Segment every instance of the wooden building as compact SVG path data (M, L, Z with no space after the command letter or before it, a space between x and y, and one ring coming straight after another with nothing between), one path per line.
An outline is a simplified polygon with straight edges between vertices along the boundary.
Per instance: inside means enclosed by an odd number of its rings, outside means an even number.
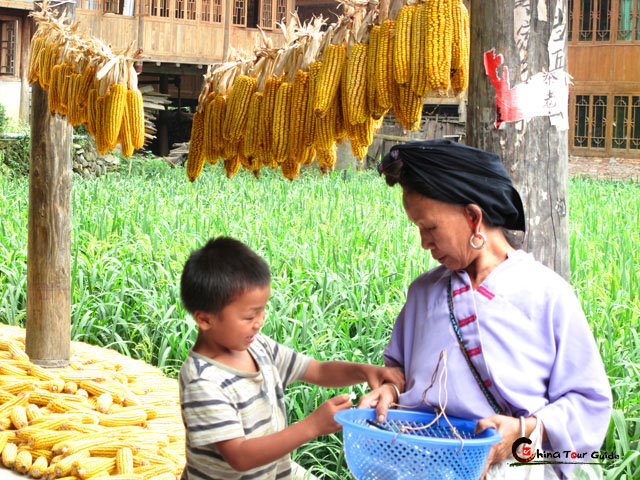
M640 157L640 0L569 0L570 13L568 38L569 42L569 72L573 77L574 84L570 90L570 118L569 151L570 155L606 157Z
M131 46L142 49L145 56L138 66L140 84L154 84L156 90L167 94L176 106L195 106L207 65L224 60L232 49L251 53L260 37L259 26L273 39L274 47L283 43L282 34L275 24L290 16L294 8L293 0L78 0L75 16L80 25L80 29L119 49ZM33 22L28 16L33 7L33 0L0 0L0 101L12 116L28 120L28 107L29 87L26 81L26 63L29 44L33 31ZM166 154L172 140L164 139L162 147L157 153ZM160 136L164 128L158 127Z

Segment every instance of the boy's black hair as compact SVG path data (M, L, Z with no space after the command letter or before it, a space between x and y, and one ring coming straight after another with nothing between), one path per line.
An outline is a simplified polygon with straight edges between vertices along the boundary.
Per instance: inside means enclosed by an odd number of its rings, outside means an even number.
M269 285L271 278L269 266L261 257L240 241L227 237L218 237L210 240L201 248L192 252L185 264L181 277L181 298L186 309L192 314L198 310L210 313L217 314L238 295L249 289Z

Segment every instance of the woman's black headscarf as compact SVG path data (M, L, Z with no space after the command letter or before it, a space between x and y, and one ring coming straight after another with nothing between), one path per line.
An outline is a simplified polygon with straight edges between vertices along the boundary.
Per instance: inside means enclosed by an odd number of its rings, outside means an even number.
M488 222L495 226L501 226L508 229L525 231L525 216L521 199L498 155L451 141L438 139L425 141L413 141L393 146L378 167L379 172L385 175L387 182L391 185L398 183L427 197L446 203L463 205L476 204L481 207Z

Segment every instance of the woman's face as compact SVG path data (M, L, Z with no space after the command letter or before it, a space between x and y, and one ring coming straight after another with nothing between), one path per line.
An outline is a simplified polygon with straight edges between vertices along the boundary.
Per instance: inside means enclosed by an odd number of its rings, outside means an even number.
M403 205L410 221L418 227L421 236L422 248L429 251L434 259L451 270L466 269L475 259L478 252L470 248L469 241L472 231L471 224L463 206L450 204L431 199L412 191L405 189L403 193Z

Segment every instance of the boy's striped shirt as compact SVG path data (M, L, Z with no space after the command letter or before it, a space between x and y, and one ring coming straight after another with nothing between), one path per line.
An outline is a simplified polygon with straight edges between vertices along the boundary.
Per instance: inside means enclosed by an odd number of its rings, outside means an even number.
M260 368L256 373L241 372L194 352L190 352L180 371L180 397L183 419L186 429L186 449L187 463L182 479L195 480L246 480L289 479L291 474L291 462L289 454L273 463L245 472L237 472L225 461L213 443L240 437L252 438L265 436L282 430L287 427L284 397L284 387L300 379L306 371L310 358L275 342L260 333L248 349Z

